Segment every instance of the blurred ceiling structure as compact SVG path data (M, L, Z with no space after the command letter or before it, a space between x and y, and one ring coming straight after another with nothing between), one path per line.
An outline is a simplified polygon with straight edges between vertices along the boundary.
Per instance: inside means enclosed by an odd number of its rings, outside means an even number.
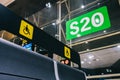
M18 15L23 17L27 17L38 11L42 10L45 6L45 4L49 2L51 3L55 3L59 0L0 0L1 3L9 8Z
M81 61L82 59L81 63L83 68L92 69L100 68L109 67L113 65L114 65L114 63L118 61L120 58L120 46L119 45L111 48L95 51L91 52L90 52L83 54L81 54Z

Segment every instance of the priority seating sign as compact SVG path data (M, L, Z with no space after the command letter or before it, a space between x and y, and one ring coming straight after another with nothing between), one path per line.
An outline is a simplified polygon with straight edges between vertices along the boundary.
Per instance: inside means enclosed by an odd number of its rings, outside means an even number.
M70 48L69 48L65 46L64 47L64 55L66 58L71 59L71 52Z
M32 40L33 36L33 32L34 30L33 26L26 22L27 21L21 20L20 28L19 33L27 38Z

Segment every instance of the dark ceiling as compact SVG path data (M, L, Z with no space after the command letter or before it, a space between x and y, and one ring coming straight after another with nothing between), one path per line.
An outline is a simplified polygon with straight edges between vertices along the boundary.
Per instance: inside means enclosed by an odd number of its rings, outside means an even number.
M52 4L57 2L59 0L15 0L15 2L14 2L7 7L9 8L13 11L18 15L24 17L25 17L29 16L38 11L44 8L46 3L51 2L49 3L53 3Z

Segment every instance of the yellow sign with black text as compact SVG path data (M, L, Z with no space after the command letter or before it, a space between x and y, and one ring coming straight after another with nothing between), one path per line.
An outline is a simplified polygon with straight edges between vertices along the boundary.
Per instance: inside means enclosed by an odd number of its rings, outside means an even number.
M27 38L32 40L33 36L34 27L25 21L23 20L21 20L20 28L19 33Z
M69 48L65 46L64 47L64 55L66 58L71 59L71 52L70 48Z

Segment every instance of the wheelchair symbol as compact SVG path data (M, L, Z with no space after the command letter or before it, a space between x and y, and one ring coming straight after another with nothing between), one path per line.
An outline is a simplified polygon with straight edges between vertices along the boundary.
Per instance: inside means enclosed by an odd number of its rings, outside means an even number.
M28 27L28 26L27 24L23 30L23 33L27 35L30 35L30 31Z

